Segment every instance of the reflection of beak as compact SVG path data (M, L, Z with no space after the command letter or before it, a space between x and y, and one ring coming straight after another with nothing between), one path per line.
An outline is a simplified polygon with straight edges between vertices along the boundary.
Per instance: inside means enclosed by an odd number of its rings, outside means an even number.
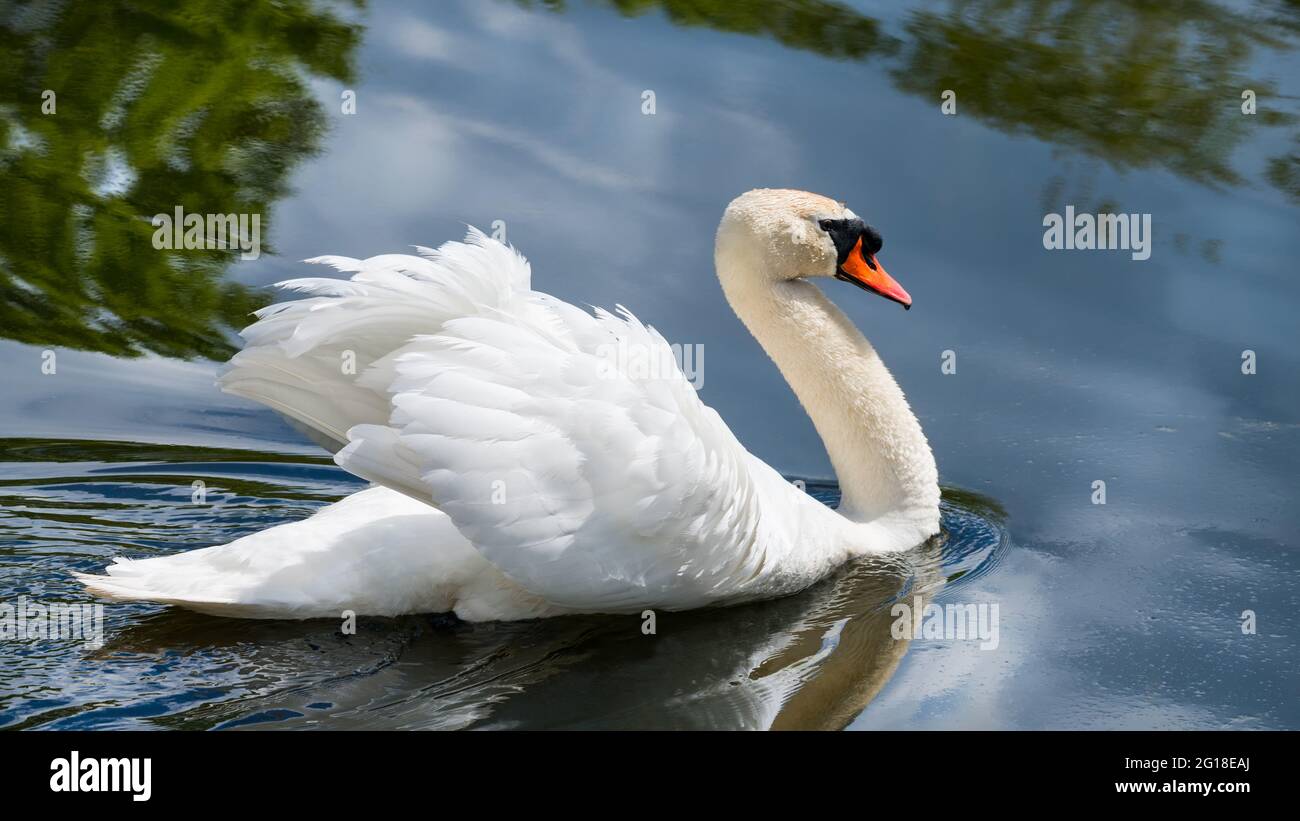
M862 240L860 236L844 262L838 268L836 278L848 282L902 304L906 310L911 308L912 299L905 289L889 275L872 254L866 253L862 246Z

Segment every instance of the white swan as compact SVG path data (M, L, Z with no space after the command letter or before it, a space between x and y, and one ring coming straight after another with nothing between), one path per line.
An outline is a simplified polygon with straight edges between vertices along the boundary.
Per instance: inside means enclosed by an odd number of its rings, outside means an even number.
M587 312L530 288L530 267L516 252L472 229L466 241L420 255L311 259L354 274L349 281L314 277L281 284L312 296L262 309L220 382L224 389L274 408L333 450L339 466L376 484L312 515L223 545L165 557L115 561L102 576L78 574L87 588L110 599L159 601L213 614L268 618L338 617L346 610L372 615L454 611L462 620L506 620L585 612L638 612L646 608L678 610L789 594L813 583L853 556L911 548L939 531L937 471L928 443L902 392L870 344L809 279L840 278L909 306L912 300L875 259L880 236L839 202L797 190L754 190L727 207L716 237L715 264L726 298L790 383L825 443L844 495L837 512L815 501L745 449L681 374L637 374L617 352L639 347L649 362L671 354L663 338L627 313ZM356 377L340 364L355 356Z

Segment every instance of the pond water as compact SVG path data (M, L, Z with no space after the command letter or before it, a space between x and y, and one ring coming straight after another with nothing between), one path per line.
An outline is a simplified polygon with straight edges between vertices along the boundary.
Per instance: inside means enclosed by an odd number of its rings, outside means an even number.
M630 616L469 625L441 616L363 620L349 636L335 622L234 622L147 605L105 605L105 643L0 639L0 728L444 727L1300 728L1296 465L1300 460L1299 237L1300 195L1300 6L1285 1L1149 5L1107 0L888 3L811 0L325 4L296 0L240 13L197 0L157 5L0 3L0 593L0 603L87 601L69 571L99 571L113 555L145 556L209 546L295 518L363 486L270 412L217 391L212 376L270 283L312 272L296 260L328 252L361 257L460 238L466 223L500 229L532 261L535 287L577 304L626 305L670 339L703 349L702 394L749 449L791 477L830 477L830 466L814 430L784 382L726 305L712 271L712 236L724 204L751 187L799 187L842 198L885 236L882 260L916 300L911 312L832 282L826 290L880 349L926 429L945 485L944 537L891 561L855 566L788 600L660 617L653 638ZM155 251L149 218L181 205L191 213L260 213L262 254ZM1075 212L1150 214L1152 253L1045 249L1044 216ZM997 605L998 642L892 637L893 605L924 593L938 603ZM834 482L808 479L808 491L833 504Z

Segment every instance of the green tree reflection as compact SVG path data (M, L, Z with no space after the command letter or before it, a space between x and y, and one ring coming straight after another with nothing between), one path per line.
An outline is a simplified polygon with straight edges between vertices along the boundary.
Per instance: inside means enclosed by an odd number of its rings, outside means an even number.
M1127 0L958 0L944 13L916 12L907 23L903 62L892 74L897 87L912 94L934 96L936 89L956 89L961 111L1009 133L1024 133L1101 158L1118 168L1160 166L1201 183L1236 185L1243 181L1230 164L1233 149L1259 125L1279 125L1293 119L1264 104L1251 116L1242 114L1242 90L1250 88L1265 102L1275 97L1275 88L1242 75L1249 57L1257 47L1286 48L1285 30L1210 2L1131 2Z
M1271 159L1268 164L1267 173L1268 180L1294 202L1300 205L1300 136L1294 140L1294 149L1289 153Z
M0 269L0 335L27 343L78 348L132 357L147 350L169 356L223 358L231 353L226 331L246 324L249 312L266 298L221 277L237 250L155 251L151 216L182 206L189 213L260 213L265 237L269 207L284 194L290 168L317 149L326 116L307 88L312 75L348 82L361 28L308 0L283 0L274 4L246 0L161 0L157 2L0 3ZM42 113L44 91L54 91L55 113Z
M873 18L856 13L838 3L825 0L762 0L758 2L739 0L605 0L623 15L633 17L660 10L675 24L682 26L700 26L726 32L770 37L786 46L837 58L862 59L876 53L888 53L898 46L896 40L884 34L878 22ZM565 0L540 0L539 5L555 10L567 8ZM525 6L535 5L531 0L523 0Z
M1255 129L1294 123L1295 115L1278 110L1276 88L1246 73L1259 49L1292 50L1300 33L1300 0L1264 0L1228 5L1205 0L962 0L910 13L897 40L874 19L843 4L820 0L604 0L605 4L630 17L658 9L672 22L773 38L786 45L837 58L889 57L893 82L900 90L933 100L937 108L943 88L957 91L959 111L1009 133L1024 133L1124 168L1160 167L1207 185L1236 185L1246 182L1231 164L1234 151ZM1271 160L1263 179L1300 203L1300 157L1293 153ZM1241 112L1241 91L1253 88L1260 102L1257 115L1247 116ZM543 4L561 10L563 2Z

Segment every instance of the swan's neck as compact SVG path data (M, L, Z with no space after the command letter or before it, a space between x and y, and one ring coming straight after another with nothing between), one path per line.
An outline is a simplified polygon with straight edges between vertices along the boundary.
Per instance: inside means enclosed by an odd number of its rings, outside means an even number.
M927 441L902 392L871 344L816 286L802 280L769 280L749 274L729 276L718 262L725 293L734 310L775 363L813 421L837 474L843 496L840 512L852 521L905 520L937 533L939 495L936 466Z

